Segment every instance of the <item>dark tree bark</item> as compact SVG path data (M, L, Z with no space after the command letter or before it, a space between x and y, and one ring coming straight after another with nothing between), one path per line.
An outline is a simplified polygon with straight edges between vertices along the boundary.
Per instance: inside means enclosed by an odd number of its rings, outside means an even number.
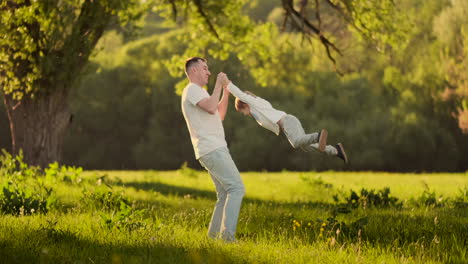
M29 98L24 98L20 101L13 100L10 95L4 95L4 101L9 120L12 139L12 151L15 156L22 150L24 155L24 161L28 164L45 168L50 163L55 161L60 162L62 148L64 136L71 119L71 114L68 105L68 91L65 89L55 89L50 93L33 99Z

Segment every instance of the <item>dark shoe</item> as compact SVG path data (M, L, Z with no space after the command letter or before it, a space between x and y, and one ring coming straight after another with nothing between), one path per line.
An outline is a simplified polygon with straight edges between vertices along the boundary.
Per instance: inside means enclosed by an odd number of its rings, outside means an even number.
M321 152L325 151L325 148L327 143L327 139L328 133L326 129L322 129L318 134L318 142L319 146L318 148Z
M348 163L348 159L343 146L341 143L338 143L336 146L337 152L338 150L337 157L343 160L346 165Z

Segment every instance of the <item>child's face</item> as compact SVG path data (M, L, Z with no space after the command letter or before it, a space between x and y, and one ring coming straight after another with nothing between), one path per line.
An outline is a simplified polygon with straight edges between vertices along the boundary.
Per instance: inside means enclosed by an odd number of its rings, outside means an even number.
M246 104L243 108L239 109L239 113L240 111L243 115L247 116L250 115L250 109L248 105Z

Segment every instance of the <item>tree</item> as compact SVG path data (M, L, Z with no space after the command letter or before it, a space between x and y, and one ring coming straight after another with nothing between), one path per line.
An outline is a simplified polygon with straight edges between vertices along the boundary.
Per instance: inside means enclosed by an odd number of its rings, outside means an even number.
M51 162L60 160L63 139L65 131L72 119L68 106L68 93L85 65L97 42L107 27L118 18L122 24L134 20L141 14L139 1L102 0L98 1L87 0L83 1L77 0L56 1L52 0L36 1L24 0L22 1L2 1L0 5L0 17L1 21L0 34L0 84L3 89L4 101L9 118L12 141L12 148L15 155L22 148L26 162L44 167Z
M444 94L445 100L455 99L459 102L457 111L454 114L458 119L459 126L463 133L468 134L468 27L466 27L468 20L468 2L460 0L453 0L441 13L434 21L434 32L438 38L444 45L445 49L443 54L441 60L448 84Z

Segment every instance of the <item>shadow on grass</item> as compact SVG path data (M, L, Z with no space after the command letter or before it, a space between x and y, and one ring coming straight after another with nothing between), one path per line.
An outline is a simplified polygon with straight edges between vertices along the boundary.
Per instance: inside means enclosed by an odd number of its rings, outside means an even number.
M131 187L137 189L137 190L154 191L161 193L163 195L173 195L182 198L189 196L194 199L201 198L211 200L214 202L216 201L216 192L187 187L171 185L163 183L157 182L127 182L121 185L127 187ZM334 207L334 204L330 203L309 201L287 202L283 202L266 200L258 199L259 198L244 197L243 202L245 204L249 204L263 205L267 204L271 206L280 207L288 207L292 209L303 208L314 208L329 209Z
M150 241L136 245L130 245L120 244L110 241L105 244L80 238L76 234L69 232L61 232L51 235L49 231L39 230L30 230L14 236L10 236L5 240L0 241L0 255L1 263L172 263L246 263L247 261L240 256L235 256L228 250L222 248L210 246L210 243L203 245L199 248L195 249L173 246Z

